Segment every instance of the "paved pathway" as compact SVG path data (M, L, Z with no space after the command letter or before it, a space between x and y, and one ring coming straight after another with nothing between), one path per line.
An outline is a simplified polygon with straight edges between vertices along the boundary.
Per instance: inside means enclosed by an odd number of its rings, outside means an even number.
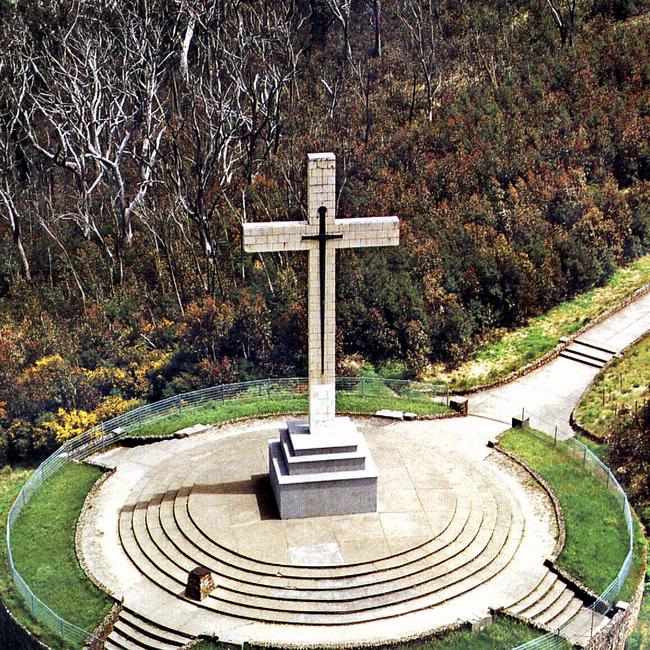
M590 381L599 373L599 369L566 358L558 357L541 368L505 385L478 393L470 396L470 411L475 414L507 421L514 415L521 414L522 408L531 416L531 424L549 432L557 425L561 436L566 437L573 434L568 423L570 415ZM580 339L587 342L617 351L623 350L650 329L650 293L642 297L605 321L588 330Z

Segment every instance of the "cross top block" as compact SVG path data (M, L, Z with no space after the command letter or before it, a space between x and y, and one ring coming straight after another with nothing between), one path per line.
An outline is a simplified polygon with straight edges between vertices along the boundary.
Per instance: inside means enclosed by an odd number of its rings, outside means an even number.
M326 222L328 231L334 226L336 202L335 192L336 188L336 161L333 153L308 154L308 176L307 180L308 210L308 220L310 224L319 225L318 209L324 206L327 210Z
M303 250L309 252L308 293L309 386L310 394L310 427L312 431L327 426L335 418L335 258L337 249L399 245L399 220L396 216L336 219L336 161L333 153L308 153L307 196L307 221L291 221L268 223L243 223L243 247L246 252L253 253Z

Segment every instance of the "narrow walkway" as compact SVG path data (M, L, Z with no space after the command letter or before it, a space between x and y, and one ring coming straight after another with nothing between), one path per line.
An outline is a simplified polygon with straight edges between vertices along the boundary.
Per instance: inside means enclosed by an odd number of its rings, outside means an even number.
M539 369L503 386L470 395L470 410L472 414L509 421L511 416L521 414L523 408L531 418L531 424L549 432L557 425L561 437L568 437L572 435L569 423L570 414L577 404L582 394L594 377L600 372L600 368L585 364L566 357L559 357ZM581 336L579 340L616 352L622 351L650 329L650 293L642 297L605 321L593 327Z

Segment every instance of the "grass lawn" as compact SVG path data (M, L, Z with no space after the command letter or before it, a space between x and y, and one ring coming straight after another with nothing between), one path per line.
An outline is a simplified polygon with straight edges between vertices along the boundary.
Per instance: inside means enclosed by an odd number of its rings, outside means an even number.
M194 408L186 408L177 413L158 417L130 431L131 434L141 436L159 436L170 435L178 430L199 423L206 424L215 424L242 417L251 417L287 413L306 413L308 409L308 400L306 395L297 396L285 395L276 397L256 396L222 402L216 401ZM426 415L449 412L445 405L423 396L399 396L388 391L388 394L364 394L354 391L338 391L337 396L337 410L342 413L348 412L373 414L380 409L411 411L421 415Z
M628 535L622 511L614 495L587 470L583 469L581 461L568 454L561 445L554 447L552 438L540 432L530 429L511 429L501 439L501 445L516 455L538 472L550 483L562 506L566 527L566 543L557 563L597 593L601 593L616 576L628 552ZM642 577L641 557L644 539L636 522L635 560L625 587L618 599L628 600Z
M435 639L390 647L395 650L507 650L542 635L539 631L524 624L506 617L497 617L492 625L481 631L474 632L467 630L452 632ZM195 650L222 650L225 646L218 643L203 641ZM565 647L568 649L572 647L567 643Z
M20 623L29 629L40 639L52 648L62 648L63 644L46 629L35 619L30 614L25 603L15 589L9 571L9 565L6 546L6 528L7 514L22 486L32 473L33 469L4 466L0 468L0 534L2 541L0 545L0 596Z
M76 523L87 494L102 472L96 468L84 465L68 464L48 480L25 507L12 528L12 547L15 566L35 594L62 618L88 631L92 631L103 619L112 605L112 600L89 581L78 563L75 551L75 537Z
M499 379L520 368L549 351L558 343L561 337L570 335L639 288L650 282L650 255L646 255L628 266L619 269L612 275L604 286L595 288L559 305L545 313L530 320L527 325L510 331L502 330L493 342L475 353L472 358L455 369L447 372L440 366L433 367L428 374L430 379L450 384L452 390L466 389Z
M643 400L650 398L650 334L628 350L622 359L616 360L599 375L597 380L576 409L576 418L579 424L598 437L603 438L611 431L616 419L616 413L623 407L633 409L636 401L640 404Z

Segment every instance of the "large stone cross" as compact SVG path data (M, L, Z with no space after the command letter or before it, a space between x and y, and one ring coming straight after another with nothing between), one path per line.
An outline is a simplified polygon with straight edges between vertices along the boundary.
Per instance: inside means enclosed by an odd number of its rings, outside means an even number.
M245 223L243 227L243 245L246 252L262 252L304 250L309 251L308 292L308 335L309 425L312 433L326 430L335 418L335 255L337 249L346 248L393 246L399 244L399 220L396 216L337 219L335 215L336 202L335 191L335 157L333 153L308 154L308 221Z

